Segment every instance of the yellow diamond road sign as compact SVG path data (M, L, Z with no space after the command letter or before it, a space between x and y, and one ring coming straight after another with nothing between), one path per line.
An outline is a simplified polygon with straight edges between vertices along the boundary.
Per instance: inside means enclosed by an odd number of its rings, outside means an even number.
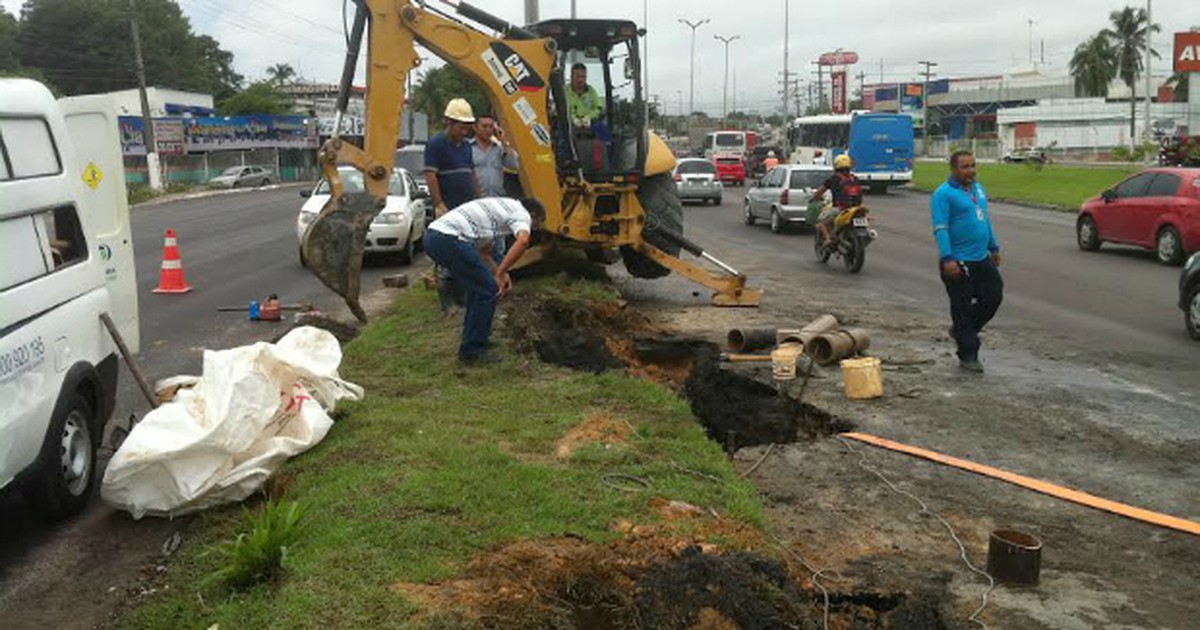
M103 178L103 173L93 162L89 162L82 175L82 180L93 190L97 188Z

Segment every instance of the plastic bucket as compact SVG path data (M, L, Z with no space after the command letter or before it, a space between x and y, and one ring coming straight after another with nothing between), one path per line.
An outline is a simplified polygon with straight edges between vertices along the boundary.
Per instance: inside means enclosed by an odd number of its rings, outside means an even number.
M883 393L881 362L879 358L873 357L841 360L843 375L845 394L849 399L870 399L882 397Z

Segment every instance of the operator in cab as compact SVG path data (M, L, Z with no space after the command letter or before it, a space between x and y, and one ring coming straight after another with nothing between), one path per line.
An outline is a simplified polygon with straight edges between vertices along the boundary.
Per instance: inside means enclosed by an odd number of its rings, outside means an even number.
M833 204L822 211L818 218L816 228L821 237L822 247L829 247L831 238L830 224L840 212L858 206L862 205L862 187L860 182L852 172L853 162L849 155L841 154L836 157L834 163L834 172L811 197L811 201L822 201L826 192L831 192Z
M573 128L594 129L594 124L603 118L604 110L604 103L594 88L588 84L587 67L581 63L577 63L572 66L570 84L567 94L567 104L568 114Z

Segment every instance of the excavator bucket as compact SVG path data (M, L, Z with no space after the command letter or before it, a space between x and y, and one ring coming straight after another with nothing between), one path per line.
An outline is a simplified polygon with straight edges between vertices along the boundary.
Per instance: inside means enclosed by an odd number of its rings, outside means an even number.
M301 253L306 266L328 287L343 297L348 307L359 320L365 323L368 319L359 302L362 263L365 240L372 220L380 210L377 200L367 193L345 193L339 198L332 198L306 230L301 248Z

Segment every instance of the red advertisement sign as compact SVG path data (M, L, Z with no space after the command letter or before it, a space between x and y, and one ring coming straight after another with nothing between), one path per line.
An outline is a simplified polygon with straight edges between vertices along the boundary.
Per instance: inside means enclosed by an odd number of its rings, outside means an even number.
M859 58L856 52L848 51L837 51L833 52L821 54L818 60L818 64L824 66L837 66L852 65L857 63Z
M1200 32L1184 32L1175 34L1174 47L1174 72L1180 73L1187 72L1195 73L1200 72Z
M846 72L844 71L835 71L831 73L832 108L832 112L838 114L842 114L847 112L847 103L846 98L847 92L846 87Z

